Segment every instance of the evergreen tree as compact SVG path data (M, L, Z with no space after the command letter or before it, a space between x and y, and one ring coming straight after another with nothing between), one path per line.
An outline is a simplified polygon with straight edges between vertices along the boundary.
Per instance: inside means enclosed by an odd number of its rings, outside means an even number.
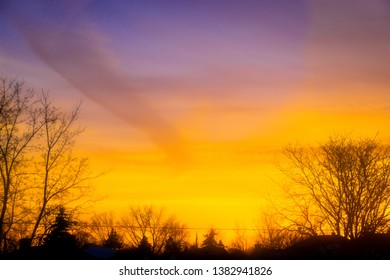
M209 232L205 235L204 236L205 238L202 243L202 247L205 248L214 248L218 247L218 243L217 243L216 239L215 239L218 234L214 228L211 228Z
M103 247L115 249L121 249L123 246L122 238L113 227L111 230L107 238L103 243Z
M226 250L224 245L221 240L218 243L216 240L217 235L218 235L217 231L213 228L211 228L208 233L204 236L205 238L202 243L202 249L201 247L200 252L203 256L203 258L223 258L227 257L228 254Z
M61 207L57 215L53 224L50 229L50 231L45 240L44 246L48 248L51 251L53 251L57 254L65 253L73 250L77 248L77 241L75 236L69 232L74 222L72 222L64 207Z
M181 254L183 250L181 242L174 240L174 238L170 237L169 237L165 244L164 251L164 256L167 257L177 257Z
M148 259L152 257L153 255L153 251L152 246L149 242L146 236L143 236L138 246L137 251L138 256L143 259Z

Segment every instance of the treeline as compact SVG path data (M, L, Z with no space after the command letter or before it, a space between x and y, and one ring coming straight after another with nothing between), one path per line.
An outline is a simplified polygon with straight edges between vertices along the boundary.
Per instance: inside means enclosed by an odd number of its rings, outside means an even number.
M88 224L81 222L74 221L64 208L60 208L56 217L41 245L37 246L32 246L28 239L20 239L18 248L1 255L5 259L117 259L386 259L390 258L390 234L376 234L366 235L353 240L337 235L308 235L289 234L284 230L275 231L266 238L264 232L254 245L249 246L245 249L239 248L237 240L244 240L236 233L236 239L227 247L220 238L217 229L210 228L207 233L191 242L188 238L188 230L171 216L166 216L162 208L157 208L150 206L131 208L128 216L124 217L121 221L132 222L127 224L113 223L112 215L106 214L95 215ZM133 223L139 220L139 224Z

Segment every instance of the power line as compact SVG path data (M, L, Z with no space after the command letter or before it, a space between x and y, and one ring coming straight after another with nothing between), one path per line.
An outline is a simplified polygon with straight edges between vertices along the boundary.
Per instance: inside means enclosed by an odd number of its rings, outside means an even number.
M236 232L245 231L253 231L262 232L275 231L279 232L289 230L284 228L275 229L263 228L230 228L216 227L218 228L210 227L184 227L166 226L168 227L160 226L147 226L143 227L143 226L119 225L95 225L81 222L76 224L75 227L96 228L105 228L109 229L113 228L132 229L139 229L137 230L144 229L148 230L155 229L164 229L177 230L206 231L213 229L217 231L238 231ZM27 223L13 223L19 225L34 225L34 223L30 223L26 222ZM333 230L322 230L322 232L327 233L331 233ZM293 232L298 230L290 230ZM6 224L8 223L3 223Z

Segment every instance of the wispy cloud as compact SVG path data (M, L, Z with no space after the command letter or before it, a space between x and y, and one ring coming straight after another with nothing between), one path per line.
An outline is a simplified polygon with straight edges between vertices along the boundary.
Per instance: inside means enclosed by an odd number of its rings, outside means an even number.
M27 42L35 53L54 70L75 87L82 91L85 95L124 119L130 124L145 132L152 141L166 151L168 157L174 161L188 160L188 154L185 147L184 141L176 129L157 112L149 102L143 99L139 91L132 85L132 81L117 68L117 59L108 49L105 36L101 33L86 20L78 16L78 12L86 3L66 5L67 1L59 1L58 5L44 5L45 1L37 1L40 5L35 6L33 11L29 13L24 9L19 9L21 2L9 2L5 14L10 23L14 26ZM59 12L59 6L67 6ZM61 17L61 21L56 20L56 15Z

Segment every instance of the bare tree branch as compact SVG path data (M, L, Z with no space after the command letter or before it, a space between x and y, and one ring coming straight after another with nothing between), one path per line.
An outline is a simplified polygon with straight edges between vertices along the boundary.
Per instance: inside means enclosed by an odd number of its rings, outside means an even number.
M318 147L305 148L296 146L287 146L284 151L289 163L288 167L282 170L290 180L293 187L285 188L288 200L293 203L297 216L285 214L290 217L290 221L300 226L308 225L307 230L320 233L326 230L351 239L355 239L366 234L387 231L389 224L390 162L390 147L380 145L375 138L366 138L355 140L347 137L335 136ZM304 221L303 225L298 221Z

